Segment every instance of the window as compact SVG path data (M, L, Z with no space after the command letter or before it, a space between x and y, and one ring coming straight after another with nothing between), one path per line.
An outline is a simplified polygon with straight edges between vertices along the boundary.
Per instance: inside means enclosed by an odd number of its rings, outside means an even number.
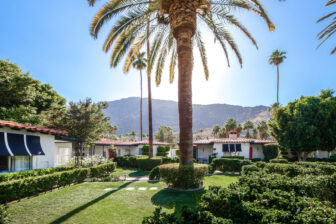
M28 170L32 169L31 164L32 166L31 159L33 157L27 156L14 156L16 157L12 157L12 171L19 171Z
M235 152L235 144L230 144L230 152Z
M242 151L241 146L241 144L236 144L236 150L237 152L241 152Z
M229 145L227 144L223 144L223 152L229 152Z

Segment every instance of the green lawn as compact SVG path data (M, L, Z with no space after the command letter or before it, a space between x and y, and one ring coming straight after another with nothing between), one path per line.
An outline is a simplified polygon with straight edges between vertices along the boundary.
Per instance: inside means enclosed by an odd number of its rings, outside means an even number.
M10 223L114 223L141 223L143 217L151 215L154 210L155 206L161 206L167 211L171 212L178 211L183 205L194 206L200 198L204 191L184 193L182 192L175 192L164 189L167 186L162 182L153 183L141 182L132 183L118 182L104 182L100 183L84 183L54 191L9 205ZM237 176L221 175L210 176L205 178L205 186L213 185L226 186L237 180ZM148 190L156 186L158 190ZM147 188L143 191L139 190L140 187ZM104 190L107 188L113 188L108 191ZM134 188L134 190L126 190L129 188Z
M131 169L117 168L115 172L113 172L113 175L116 176L121 176L126 175L130 177L138 177L145 176L149 175L149 171L144 171L135 169Z

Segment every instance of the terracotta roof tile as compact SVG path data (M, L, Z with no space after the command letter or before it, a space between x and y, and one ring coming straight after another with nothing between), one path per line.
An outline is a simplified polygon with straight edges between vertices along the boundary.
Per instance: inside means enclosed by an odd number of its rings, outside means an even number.
M253 139L243 138L223 138L219 139L210 139L195 141L194 142L195 145L207 145L217 143L246 143L263 144L274 143L274 141L268 140Z
M45 128L41 127L33 126L25 124L17 123L18 122L0 120L0 127L8 127L12 129L25 130L33 132L40 132L40 133L56 135L67 136L68 134L67 132L59 130Z
M137 141L133 142L129 141L115 141L108 139L101 139L95 142L94 143L94 144L99 145L108 145L125 146L130 146L145 145L149 144L149 142L145 140L146 141ZM154 140L153 145L170 145L169 143L159 142L155 142Z

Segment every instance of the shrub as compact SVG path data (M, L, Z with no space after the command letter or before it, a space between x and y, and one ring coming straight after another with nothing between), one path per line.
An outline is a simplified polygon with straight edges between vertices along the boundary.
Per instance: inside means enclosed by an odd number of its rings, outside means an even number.
M59 172L70 170L75 168L73 167L57 167L55 168L38 169L26 171L22 171L13 173L0 174L0 182L4 182L6 181L22 179L29 177L40 176L54 173Z
M91 167L90 170L90 177L104 177L108 175L110 173L114 171L116 167L116 163L105 163L107 164L102 164L95 167Z
M217 158L217 153L215 153L209 156L209 163L211 163L213 159Z
M251 174L253 172L257 172L261 170L261 169L257 167L257 166L253 164L254 165L247 165L242 168L242 174L245 175Z
M31 177L23 179L15 180L3 183L0 183L0 203L8 202L14 200L38 194L38 193L50 190L54 187L60 187L72 184L73 183L79 183L84 181L84 179L88 177L89 173L89 168L82 168L80 169L75 169L68 171L61 172L35 177Z
M157 166L163 163L161 158L150 158L152 159L146 158L137 158L136 161L136 168L138 168L145 171L149 171L156 167Z
M154 168L150 171L149 176L149 180L160 180L160 170L158 166Z
M162 164L175 163L179 163L179 158L177 157L173 158L167 157L162 157Z
M288 160L286 159L272 159L271 158L270 163L288 163Z
M277 157L279 153L278 145L276 144L268 144L264 145L263 149L264 159L265 161L269 161L269 160L277 158Z
M208 172L208 166L204 164L194 164L193 166L185 165L181 165L174 163L176 164L166 164L159 166L161 179L163 179L165 183L176 189L192 189L201 187L203 185L203 181L204 177Z
M84 167L91 167L106 163L109 161L105 158L106 157L95 155L91 156L87 156L83 158L80 162L81 166Z
M252 164L252 162L248 160L235 159L221 158L215 158L210 165L211 167L211 171L219 170L223 172L241 172L244 165L248 165Z
M180 155L180 150L175 150L175 154L178 158Z
M144 145L142 148L142 155L149 155L149 145Z
M262 161L261 158L255 158L251 160L253 161L251 162L258 162Z
M223 156L220 158L232 159L236 159L242 160L246 159L242 156Z
M137 158L134 156L117 156L114 161L117 162L117 166L121 167L125 167L134 168L136 167L136 162L135 162Z
M0 205L0 224L5 224L9 223L8 217L7 206L3 205Z
M168 156L169 150L170 152L170 147L168 146L158 146L157 148L157 152L156 156L161 156L165 157Z

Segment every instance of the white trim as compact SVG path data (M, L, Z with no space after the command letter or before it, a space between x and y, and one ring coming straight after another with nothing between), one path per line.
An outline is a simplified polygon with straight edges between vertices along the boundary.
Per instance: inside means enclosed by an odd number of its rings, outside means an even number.
M4 137L5 143L7 150L10 154L12 156L14 156L9 146L7 136L7 132L4 132Z
M24 133L24 143L26 150L31 157L32 155L27 145L26 133L25 135Z

